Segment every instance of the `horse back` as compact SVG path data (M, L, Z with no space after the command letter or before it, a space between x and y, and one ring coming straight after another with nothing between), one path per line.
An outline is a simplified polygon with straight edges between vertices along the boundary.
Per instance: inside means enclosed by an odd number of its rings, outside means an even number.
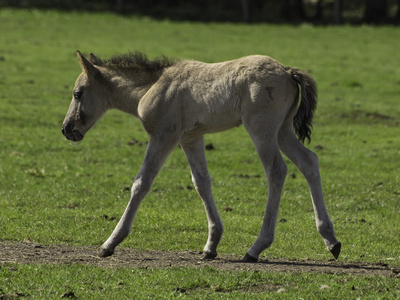
M159 79L142 99L139 105L139 115L145 127L162 127L174 128L185 133L195 133L202 134L225 130L240 125L244 114L262 111L277 112L281 111L285 115L296 97L297 91L297 86L292 79L286 67L270 57L257 55L220 63L209 64L195 61L180 61L167 68ZM289 106L286 102L289 98L292 100Z

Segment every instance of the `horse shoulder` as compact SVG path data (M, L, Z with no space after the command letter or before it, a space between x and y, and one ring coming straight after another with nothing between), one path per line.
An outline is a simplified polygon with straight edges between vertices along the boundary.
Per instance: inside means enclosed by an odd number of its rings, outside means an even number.
M138 116L142 123L146 131L150 134L154 132L158 128L162 128L175 131L179 130L177 120L179 116L177 114L176 92L178 88L178 82L172 78L163 75L146 93L139 101L138 110Z

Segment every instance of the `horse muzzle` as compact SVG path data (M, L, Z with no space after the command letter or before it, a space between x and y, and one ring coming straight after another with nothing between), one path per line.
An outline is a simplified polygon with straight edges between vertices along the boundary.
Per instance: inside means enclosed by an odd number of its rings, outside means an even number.
M67 139L71 141L77 142L81 141L84 137L84 136L79 130L75 129L70 129L68 125L67 126L63 126L61 132L62 130L62 133L66 138Z

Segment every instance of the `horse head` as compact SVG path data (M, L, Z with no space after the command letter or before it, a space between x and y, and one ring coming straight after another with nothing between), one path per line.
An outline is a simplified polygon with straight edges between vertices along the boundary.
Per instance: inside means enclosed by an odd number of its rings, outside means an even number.
M81 141L89 130L101 117L107 109L107 102L109 91L105 86L106 81L99 68L95 65L99 60L91 53L89 62L78 50L77 53L78 59L82 68L82 72L78 77L75 83L72 100L62 126L62 133L67 139L76 142Z

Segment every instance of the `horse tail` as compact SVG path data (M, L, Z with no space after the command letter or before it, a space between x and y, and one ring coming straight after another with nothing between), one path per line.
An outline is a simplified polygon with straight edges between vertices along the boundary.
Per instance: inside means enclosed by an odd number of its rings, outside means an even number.
M301 99L299 107L297 112L293 120L293 124L294 130L299 140L303 143L307 138L309 143L311 141L312 123L313 118L317 103L317 87L316 83L312 77L306 72L302 70L296 69L290 69L290 73L293 80L297 82L300 86L301 94Z

